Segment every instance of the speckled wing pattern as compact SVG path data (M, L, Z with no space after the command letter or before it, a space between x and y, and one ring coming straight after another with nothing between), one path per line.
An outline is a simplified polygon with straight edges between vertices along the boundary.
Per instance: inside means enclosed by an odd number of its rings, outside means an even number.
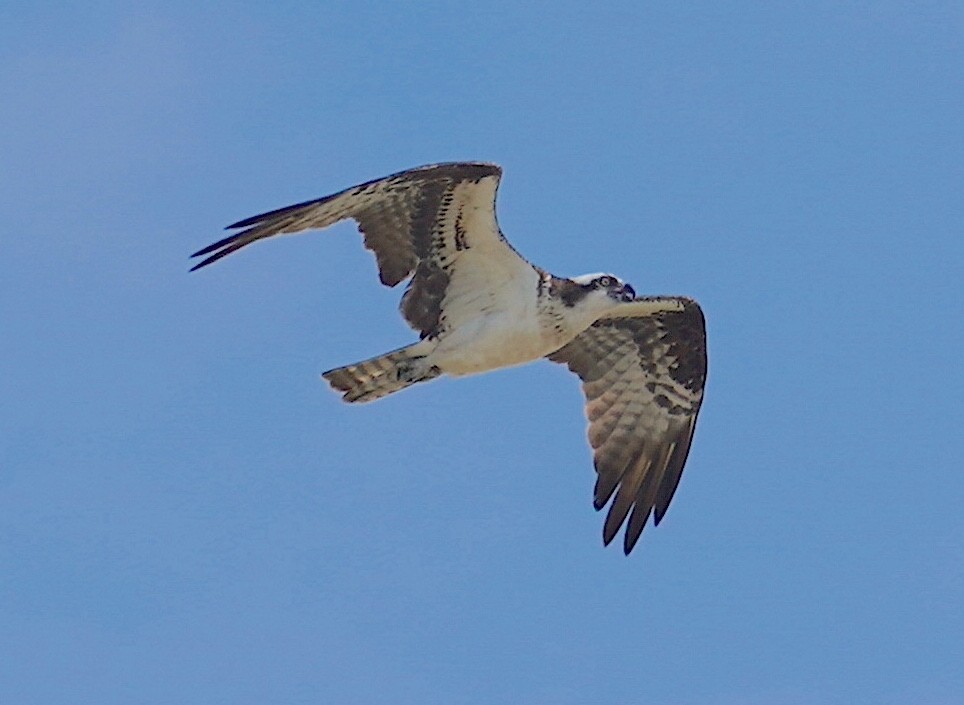
M210 264L259 239L323 228L345 219L355 219L364 237L365 246L375 254L382 283L391 288L412 277L400 305L402 315L423 338L439 334L442 315L442 306L458 254L469 247L469 240L476 242L486 239L501 245L495 251L523 262L502 236L495 219L495 199L502 169L493 163L457 162L431 165L408 170L349 188L336 194L257 215L227 227L242 230L197 252L192 257L208 256L191 270ZM484 213L486 217L462 218L468 210ZM475 228L467 234L465 224L471 220Z
M548 356L550 360L565 364L582 379L589 425L588 434L597 473L593 506L601 510L615 494L603 529L604 542L608 545L630 515L624 538L624 550L627 555L636 544L651 513L659 524L677 488L689 450L702 398L707 366L704 317L696 301L684 298L644 297L618 311L619 316L600 319L564 347Z

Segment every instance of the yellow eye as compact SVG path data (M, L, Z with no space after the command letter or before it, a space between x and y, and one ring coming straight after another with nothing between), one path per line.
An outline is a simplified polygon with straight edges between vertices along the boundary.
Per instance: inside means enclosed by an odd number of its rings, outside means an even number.
M605 276L599 279L600 285L604 287L608 287L612 285L613 281L611 277Z

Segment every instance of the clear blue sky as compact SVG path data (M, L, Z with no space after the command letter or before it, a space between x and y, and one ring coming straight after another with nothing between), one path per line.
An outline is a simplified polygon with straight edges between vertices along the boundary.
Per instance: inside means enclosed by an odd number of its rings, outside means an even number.
M961 349L964 344L964 11L960 2L624 3L368 3L186 3L5 4L0 12L0 564L0 701L6 704L523 703L815 704L964 703L964 498ZM318 373L413 340L351 226L264 243L189 276L187 254L216 239L226 223L411 166L458 158L502 163L500 225L526 257L560 275L612 270L644 293L688 294L702 302L708 321L711 373L687 472L664 524L646 532L632 557L602 545L578 381L546 362L471 379L436 381L368 406L344 406Z

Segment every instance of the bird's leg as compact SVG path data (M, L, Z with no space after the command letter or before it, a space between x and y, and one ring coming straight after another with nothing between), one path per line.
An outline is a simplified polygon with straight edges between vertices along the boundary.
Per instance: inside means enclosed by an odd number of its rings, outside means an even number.
M434 378L441 374L441 370L437 367L426 364L424 356L398 362L395 369L396 379L400 382L410 384Z

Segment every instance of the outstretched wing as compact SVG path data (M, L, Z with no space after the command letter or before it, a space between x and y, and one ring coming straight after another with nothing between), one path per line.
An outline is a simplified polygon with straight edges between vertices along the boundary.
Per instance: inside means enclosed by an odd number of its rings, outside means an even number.
M624 550L627 555L637 542L652 512L655 525L661 521L678 485L690 447L703 392L707 367L704 317L697 303L689 298L642 298L615 311L612 317L602 318L564 347L548 356L553 361L566 364L581 378L587 402L588 434L598 475L594 495L594 508L601 509L615 495L604 526L604 543L610 543L632 510L624 538Z
M208 256L191 271L210 264L258 240L276 235L297 233L326 227L345 219L355 220L364 236L365 247L375 253L382 284L393 287L412 276L401 303L401 311L406 320L424 337L438 334L442 324L442 304L446 297L455 266L462 254L474 248L484 252L484 258L468 257L468 261L498 270L518 271L529 266L511 247L501 234L496 220L495 199L501 175L500 166L483 163L446 163L415 168L349 188L336 194L247 218L227 227L242 230L197 252L191 257ZM485 277L470 277L474 282Z

